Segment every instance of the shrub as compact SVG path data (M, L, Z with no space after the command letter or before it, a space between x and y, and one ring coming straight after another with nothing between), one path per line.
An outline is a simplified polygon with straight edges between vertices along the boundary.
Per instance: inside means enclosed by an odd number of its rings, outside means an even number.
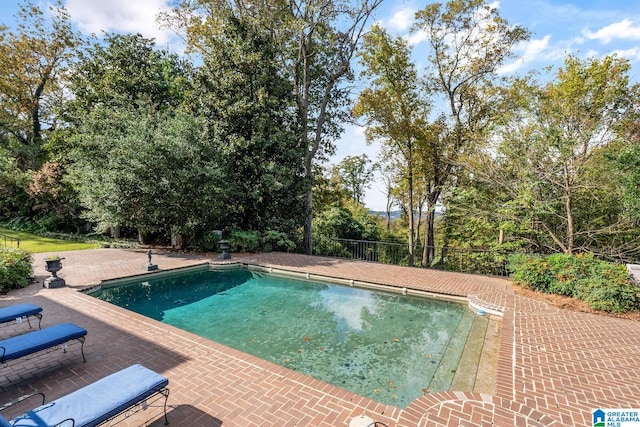
M289 238L286 233L281 232L274 230L268 230L263 233L262 239L262 247L263 251L267 252L276 251L281 251L288 252L294 250L296 245L295 242L290 239Z
M201 252L218 251L219 247L219 242L221 238L218 232L212 231L208 231L208 232L195 235L191 241L191 246L195 248Z
M615 265L603 262L599 262L594 265L592 277L579 280L576 290L576 297L586 301L592 308L609 312L622 312L638 310L640 303L640 288L629 279L627 271L625 267L621 265Z
M510 277L513 282L526 288L548 293L551 283L551 274L546 261L543 257L518 254L510 257L508 265L508 269L511 273Z
M27 286L30 278L33 272L31 261L31 255L28 251L12 248L0 248L0 292L6 292L11 289L17 289Z
M509 269L512 281L527 288L542 292L574 297L587 302L592 309L614 312L634 311L640 309L640 287L630 280L625 266L595 259L592 255L584 254L576 255L556 254L545 257L521 255L511 256L509 262Z
M258 232L254 231L234 231L231 233L230 244L230 248L231 252L255 252L259 251L260 247L260 238Z

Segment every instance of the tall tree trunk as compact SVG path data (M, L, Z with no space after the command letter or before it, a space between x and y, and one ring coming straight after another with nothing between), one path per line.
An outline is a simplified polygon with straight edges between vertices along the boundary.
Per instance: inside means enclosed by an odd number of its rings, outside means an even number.
M430 266L434 258L435 252L434 226L435 214L435 209L429 208L427 214L425 224L424 245L421 264L422 267L426 267Z
M408 266L413 267L414 251L414 213L413 190L413 169L411 160L409 160L409 171L408 182L409 202L408 210L409 228L409 240L408 244L409 248L408 261Z
M569 254L573 253L575 243L574 228L574 220L572 210L572 191L571 193L572 186L570 182L569 171L566 163L563 168L564 170L564 194L566 215L567 225L567 244L566 248L565 253Z
M391 193L391 184L387 182L386 204L386 227L387 233L390 229L391 219L391 210L393 203Z
M422 217L423 213L422 208L422 204L418 205L418 206L416 230L416 235L414 240L414 244L417 246L421 240L420 229L421 231L422 221ZM416 252L414 249L414 253Z
M312 232L312 223L313 219L312 208L312 196L313 194L310 188L306 196L306 200L307 210L304 225L303 243L304 249L304 254L309 255L313 255Z
M427 211L426 226L424 238L424 245L421 264L422 267L426 267L430 266L435 256L435 229L434 225L435 221L435 215L436 205L440 195L440 191L432 191L427 198Z
M312 50L312 39L303 35L300 39L298 62L298 66L296 69L296 80L300 86L300 91L297 98L298 112L300 123L300 131L301 145L305 152L305 176L311 179L313 175L312 168L312 161L316 150L310 149L309 144L309 131L308 126L309 114L310 72L310 66L308 50ZM313 218L312 205L312 184L305 197L306 211L303 232L303 250L305 255L312 255L312 222Z

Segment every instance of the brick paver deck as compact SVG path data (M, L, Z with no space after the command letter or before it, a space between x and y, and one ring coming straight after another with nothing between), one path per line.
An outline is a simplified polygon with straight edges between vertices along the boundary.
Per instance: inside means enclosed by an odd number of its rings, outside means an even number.
M43 327L63 321L75 322L88 330L85 352L88 361L84 364L77 345L70 345L67 352L56 351L0 367L1 403L36 390L46 392L49 399L53 399L133 363L141 363L170 379L169 417L172 426L220 426L229 427L280 426L347 427L352 418L363 414L392 427L463 426L590 426L592 408L640 408L640 323L631 321L564 310L514 294L511 283L504 279L290 254L233 255L232 260L281 269L458 296L472 296L474 304L503 312L495 390L493 394L447 392L427 394L403 409L381 404L339 388L95 299L77 291L107 279L143 273L142 266L148 261L143 251L102 249L64 252L63 270L59 274L69 285L61 289L42 289L45 276L43 254L33 256L37 283L2 297L0 307L24 301L44 306ZM215 261L214 257L167 254L152 257L162 270ZM159 408L152 408L128 419L124 425L162 425ZM0 338L27 331L27 323L0 327Z

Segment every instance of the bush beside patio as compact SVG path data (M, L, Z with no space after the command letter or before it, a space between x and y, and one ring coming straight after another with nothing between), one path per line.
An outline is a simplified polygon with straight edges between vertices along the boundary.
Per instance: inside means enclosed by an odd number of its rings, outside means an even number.
M510 278L513 282L526 288L539 292L576 298L586 302L592 309L615 313L638 311L640 307L640 287L631 280L625 266L599 260L588 254L571 255L557 254L546 256L519 255L510 256L509 263Z
M31 255L28 251L20 249L8 247L0 247L0 292L5 293L11 289L23 288L29 284L29 279L33 272L31 260Z

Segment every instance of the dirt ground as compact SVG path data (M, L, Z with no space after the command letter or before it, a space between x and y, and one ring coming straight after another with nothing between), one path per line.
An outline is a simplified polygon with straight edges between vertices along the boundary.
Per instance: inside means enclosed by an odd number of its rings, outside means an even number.
M575 298L543 293L524 288L525 287L513 284L514 293L544 302L551 305L570 310L582 312L594 313L607 316L622 318L630 320L640 321L640 312L610 313L602 311L594 310L585 302Z

